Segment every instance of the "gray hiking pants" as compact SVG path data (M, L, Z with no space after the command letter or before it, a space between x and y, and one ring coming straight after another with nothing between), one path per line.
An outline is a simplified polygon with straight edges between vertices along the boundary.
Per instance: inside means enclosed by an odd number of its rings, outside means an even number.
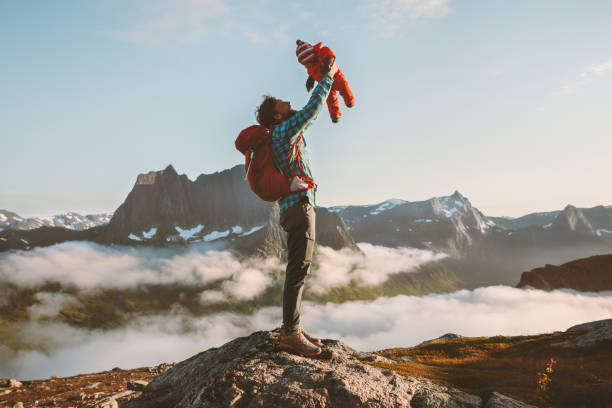
M280 221L281 226L287 233L288 260L283 293L283 319L284 333L292 336L300 327L300 312L303 289L306 277L309 273L314 249L315 237L315 211L311 204L306 201L294 205L286 210L281 214Z

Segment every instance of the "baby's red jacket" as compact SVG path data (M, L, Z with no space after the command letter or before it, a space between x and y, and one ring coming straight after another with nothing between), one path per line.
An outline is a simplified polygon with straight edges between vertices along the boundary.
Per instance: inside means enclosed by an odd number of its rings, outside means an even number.
M331 117L335 116L338 118L342 115L339 106L337 92L339 92L343 98L346 105L350 107L354 106L354 96L342 71L339 69L334 77L334 81L330 92L326 102L328 106L329 113ZM308 75L314 78L318 82L322 81L323 76L321 72L321 66L326 57L331 57L335 60L336 57L332 50L328 47L323 47L321 41L313 46L314 52L316 56L315 62L307 61L304 65L307 71Z

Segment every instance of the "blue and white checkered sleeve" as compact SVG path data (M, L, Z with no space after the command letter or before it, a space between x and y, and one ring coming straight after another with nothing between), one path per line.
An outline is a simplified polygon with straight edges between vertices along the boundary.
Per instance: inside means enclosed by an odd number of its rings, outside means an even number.
M313 92L308 102L303 109L298 112L288 120L282 123L277 130L281 136L288 139L290 144L293 144L297 142L297 137L310 126L320 111L331 89L334 80L330 76L325 76L313 91Z

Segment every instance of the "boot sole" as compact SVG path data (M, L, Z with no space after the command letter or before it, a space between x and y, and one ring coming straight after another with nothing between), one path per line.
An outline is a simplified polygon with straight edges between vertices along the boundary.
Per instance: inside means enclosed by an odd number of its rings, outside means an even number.
M279 347L293 351L303 356L308 356L308 357L312 356L316 356L320 354L321 354L322 350L320 349L316 352L310 353L304 352L296 348L290 344L281 342Z

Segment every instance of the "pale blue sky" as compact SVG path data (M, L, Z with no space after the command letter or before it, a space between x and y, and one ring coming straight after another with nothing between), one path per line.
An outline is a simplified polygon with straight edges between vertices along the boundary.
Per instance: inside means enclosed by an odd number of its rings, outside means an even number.
M344 115L339 124L332 124L325 108L307 134L320 205L370 204L394 197L413 201L449 194L458 189L486 214L518 216L529 212L559 209L569 203L579 206L612 205L612 6L609 1L523 1L383 0L287 2L263 1L200 0L4 1L0 1L0 122L1 150L0 207L29 217L71 211L83 213L114 211L131 189L138 173L161 169L170 164L193 180L200 174L223 170L243 161L233 144L239 130L254 123L254 110L265 92L290 101L295 108L306 104L305 71L295 58L295 40L322 41L333 49L356 97L354 109L342 108Z

